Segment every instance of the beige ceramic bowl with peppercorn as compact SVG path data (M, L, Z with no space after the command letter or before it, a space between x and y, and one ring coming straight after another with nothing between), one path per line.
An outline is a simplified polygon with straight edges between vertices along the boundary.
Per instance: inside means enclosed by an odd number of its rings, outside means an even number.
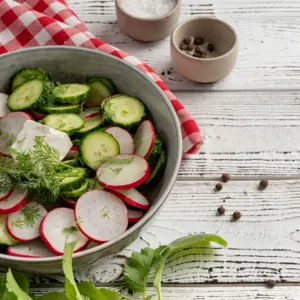
M218 19L206 17L198 17L186 21L180 24L174 31L171 38L171 56L174 68L177 72L187 79L201 83L214 83L228 76L231 72L236 64L238 53L238 38L233 28L226 23Z

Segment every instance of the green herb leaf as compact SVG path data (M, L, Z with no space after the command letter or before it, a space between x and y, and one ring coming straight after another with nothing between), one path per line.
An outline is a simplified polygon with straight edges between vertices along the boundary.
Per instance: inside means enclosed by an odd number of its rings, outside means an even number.
M44 294L44 295L37 298L37 300L67 300L66 296L65 296L64 292L50 292L46 294Z
M69 243L65 243L63 259L63 270L65 277L65 294L67 299L70 300L84 300L84 299L81 295L76 285L73 272L72 265L72 257L73 251L77 242L78 241L76 241Z
M9 269L6 276L6 286L7 290L15 296L17 300L33 300L25 291L21 289L14 277L12 271ZM25 283L24 284L25 286Z
M100 288L96 288L92 282L89 282L85 281L87 282L83 282L78 285L78 288L81 294L82 295L92 300L100 300L98 299L105 300L121 300L122 298L121 294L115 291L108 289Z

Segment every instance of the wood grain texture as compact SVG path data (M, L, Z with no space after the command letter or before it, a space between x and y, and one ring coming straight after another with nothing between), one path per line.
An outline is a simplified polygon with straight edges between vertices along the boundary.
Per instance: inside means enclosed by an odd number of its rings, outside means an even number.
M292 0L284 1L279 0L271 1L248 0L239 1L235 0L219 1L215 0L207 1L184 0L182 8L182 21L190 16L205 15L216 16L229 22L237 31L240 41L240 53L238 63L233 73L225 80L213 85L200 85L185 80L172 69L169 51L169 38L159 42L145 44L132 40L123 34L115 20L114 5L114 0L99 1L91 0L84 1L68 0L70 6L88 26L89 30L98 37L136 56L153 67L160 74L165 71L163 78L172 90L215 90L268 89L285 89L290 88L299 89L300 83L300 56L298 55L300 43L299 33L300 29L300 2ZM166 73L171 70L171 74Z
M292 287L288 286L280 287L278 286L273 289L268 289L262 286L257 286L249 287L245 286L233 287L216 286L206 287L207 286L192 287L186 286L188 287L163 287L163 296L165 300L169 299L172 300L180 300L184 299L189 300L250 300L300 300L300 287ZM56 291L61 289L55 288L42 288L42 292L39 287L33 290L38 296L48 291ZM124 296L128 296L128 292L125 290L114 288L120 291ZM155 293L155 289L149 289L148 295ZM142 298L137 296L133 299L140 299Z
M105 259L94 265L77 271L75 276L79 281L88 280L93 280L97 282L107 282L118 279L121 275L126 258L133 250L139 250L144 247L157 247L162 244L166 244L177 238L190 234L201 233L217 233L228 241L228 247L223 249L216 247L213 251L205 250L201 251L187 250L170 258L163 279L163 283L205 283L266 282L269 278L281 282L300 282L300 186L299 181L273 181L265 191L257 191L258 181L229 181L219 193L214 191L215 182L196 182L177 182L163 209L151 226L144 230L140 238L127 249L109 260ZM234 211L242 212L242 218L237 222L231 222L231 216ZM217 216L217 208L222 205L226 208L225 216Z
M205 141L200 153L183 162L179 173L180 179L218 177L224 172L228 172L233 176L240 178L259 176L282 177L299 176L300 160L299 128L300 124L300 99L298 92L212 92L198 93L177 93L182 102L195 118L202 131Z

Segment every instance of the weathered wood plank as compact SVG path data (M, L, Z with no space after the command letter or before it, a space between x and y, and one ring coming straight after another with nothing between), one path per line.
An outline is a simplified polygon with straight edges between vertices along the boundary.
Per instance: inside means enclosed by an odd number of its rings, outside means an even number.
M296 286L278 286L273 289L268 289L262 286L230 286L207 286L191 287L188 286L184 287L163 287L163 296L165 300L169 299L172 300L180 300L184 299L191 300L246 300L244 299L251 300L296 300L300 299L300 287ZM42 291L38 288L34 290L37 295L41 295L48 291L57 291L57 288L42 288ZM115 289L120 291L124 296L128 296L126 290ZM152 287L148 293L149 295L156 292ZM142 299L139 297L134 297L134 299Z
M188 234L203 232L208 233L217 233L228 241L228 247L224 249L217 248L213 251L204 250L200 253L194 250L187 250L171 258L167 265L163 279L163 283L207 283L266 282L269 278L281 282L300 282L300 188L299 181L278 181L270 182L268 188L264 191L258 191L257 187L258 181L231 181L224 185L223 190L219 192L214 191L215 182L195 182L177 182L162 211L150 227L144 230L140 238L127 249L110 260L106 259L92 266L76 271L76 277L79 281L86 280L93 280L97 282L107 282L118 279L122 273L122 269L128 255L133 251L139 250L144 247L156 247ZM242 212L242 218L237 222L231 222L231 216L234 211ZM219 216L215 213L220 205L224 205L226 211L225 216Z
M166 72L162 77L173 90L228 90L251 89L276 89L293 88L298 89L300 85L300 58L298 54L300 25L300 3L296 1L266 1L262 2L258 0L246 1L204 1L200 3L195 0L186 0L183 4L183 20L191 15L215 15L230 22L237 30L240 40L240 55L236 68L230 77L214 85L200 85L185 80L173 70L169 54L169 40L145 44L133 41L122 33L115 20L113 1L97 1L91 0L83 2L75 0L69 0L70 5L84 22L86 22L90 31L97 36L134 55L149 64L159 73ZM166 73L171 70L171 74Z

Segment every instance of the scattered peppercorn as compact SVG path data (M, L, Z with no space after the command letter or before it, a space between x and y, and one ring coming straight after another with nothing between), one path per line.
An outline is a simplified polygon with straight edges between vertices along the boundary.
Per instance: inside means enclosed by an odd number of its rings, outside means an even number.
M216 191L221 191L223 187L221 183L217 183L215 187Z
M202 37L196 37L194 42L196 46L197 45L202 45L204 42L204 38Z
M194 45L190 44L192 45L188 45L187 48L188 51L192 51L194 49Z
M190 37L188 37L184 39L183 42L183 43L187 45L191 44L192 40Z
M220 206L217 211L218 211L219 215L221 215L221 216L225 214L225 208L222 206Z
M263 190L267 188L268 186L268 180L261 180L259 184L259 190Z
M213 44L211 43L210 42L207 46L207 48L209 52L213 52L215 48Z
M168 75L171 75L172 73L169 69L167 72Z
M164 76L165 74L165 72L162 72L161 75Z
M234 212L232 216L233 221L236 221L240 219L241 217L241 213L239 212Z
M180 49L180 50L184 51L187 50L187 45L183 42L182 42L179 47Z
M274 288L276 286L276 282L273 280L268 280L266 283L267 287L270 288Z
M222 174L221 178L224 183L228 182L230 179L230 175L227 173L223 173L225 174Z

